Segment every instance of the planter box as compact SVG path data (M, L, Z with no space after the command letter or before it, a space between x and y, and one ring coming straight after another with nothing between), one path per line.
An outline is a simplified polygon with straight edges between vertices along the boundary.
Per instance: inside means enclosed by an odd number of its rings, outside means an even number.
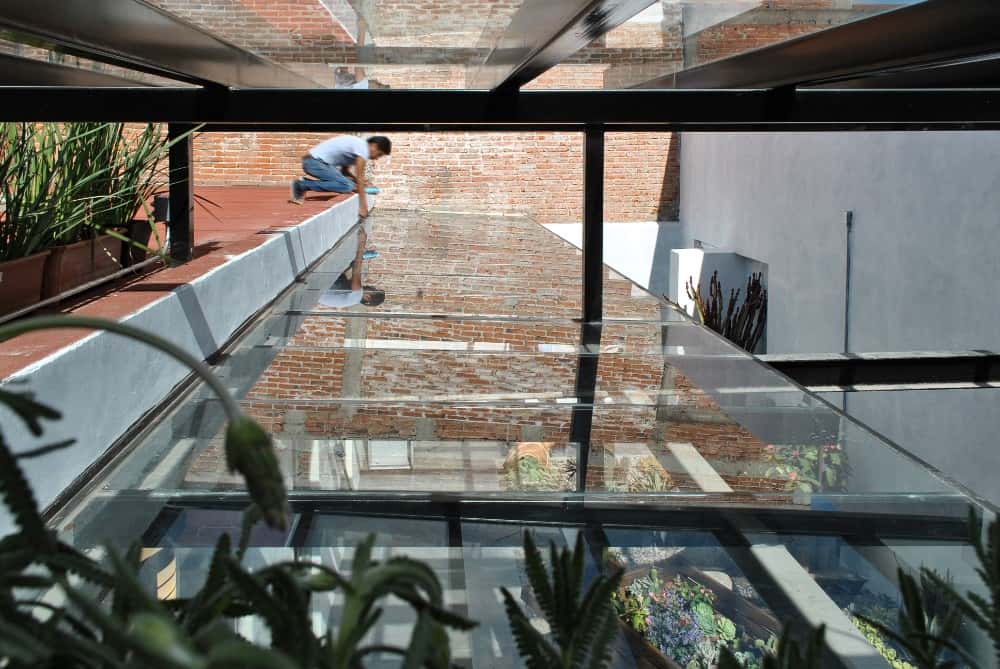
M49 250L26 257L8 261L0 262L0 314L10 313L39 302L42 298L44 267L49 254Z
M111 236L105 235L99 237L52 249L46 262L43 289L43 297L48 298L89 282L112 274L120 269L121 242Z
M782 625L770 612L757 606L685 560L682 555L654 565L661 579L668 581L677 576L683 576L710 590L715 597L715 610L730 619L740 629L751 636L765 641L771 636L780 636ZM624 635L635 657L638 666L654 669L679 669L679 665L665 655L641 634L623 622L619 621ZM619 593L623 595L628 585L638 578L648 576L653 565L631 569L624 574Z

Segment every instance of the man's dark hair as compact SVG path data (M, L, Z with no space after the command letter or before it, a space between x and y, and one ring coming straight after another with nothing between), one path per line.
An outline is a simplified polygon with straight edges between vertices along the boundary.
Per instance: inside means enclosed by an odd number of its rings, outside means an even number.
M368 138L367 143L373 143L381 150L384 155L391 155L391 142L386 136L373 136Z
M380 305L385 301L386 295L384 290L371 286L363 286L364 295L363 296L363 305L370 307L375 307Z

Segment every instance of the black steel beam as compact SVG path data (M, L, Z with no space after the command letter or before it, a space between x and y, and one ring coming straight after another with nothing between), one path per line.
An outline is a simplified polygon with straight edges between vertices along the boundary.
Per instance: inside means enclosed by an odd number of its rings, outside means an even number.
M7 54L0 54L0 86L63 86L97 88L102 87L134 87L147 85L140 82L96 71Z
M193 144L192 127L184 124L170 124L168 128L168 138L172 143L169 149L169 218L168 223L170 255L173 260L183 262L192 258L194 243L194 198L193 191L194 177Z
M956 60L1000 52L1000 4L992 0L926 0L915 4L668 75L639 84L633 88L770 88L845 79L868 73Z
M783 355L764 355L756 357L813 392L834 391L895 390L994 388L1000 387L1000 355L989 351L967 351L962 352L881 353L877 354Z
M525 91L506 97L483 91L453 91L253 89L112 88L96 93L81 89L54 87L1 87L0 92L0 121L61 121L82 120L243 124L246 130L261 129L270 124L314 124L325 127L390 128L423 131L438 125L476 125L487 131L489 125L523 126L524 130L572 126L603 125L605 130L667 131L672 130L872 130L911 129L1000 129L1000 90L957 89L922 91L891 90L707 91L666 90L650 91Z
M854 543L876 545L880 540L909 539L931 542L967 542L970 501L958 495L928 502L935 512L908 508L914 505L898 504L901 512L893 513L869 499L855 511L816 511L805 508L757 508L684 502L667 496L646 495L639 501L590 494L562 500L553 495L515 496L504 494L476 498L470 495L402 493L398 494L354 492L320 494L292 493L289 500L293 512L359 516L438 519L457 518L472 521L568 525L596 523L604 527L625 527L673 530L717 531L738 529L757 531L764 526L771 533L851 537ZM156 501L168 510L177 508L193 510L228 509L241 512L249 502L245 493L232 495L205 492L173 496L157 496ZM109 504L132 505L148 501L152 491L120 491Z
M472 77L472 88L516 90L652 4L653 0L547 0L543 2L525 2L514 15L508 27L500 38L484 64Z
M1000 58L993 57L929 67L924 67L875 75L856 79L844 80L822 86L827 88L848 89L873 88L996 88L1000 87Z
M315 82L271 61L232 44L193 24L142 0L7 0L0 15L0 34L9 39L26 42L52 50L193 83L248 87L316 87Z
M581 352L578 359L575 381L575 394L577 402L572 408L570 430L570 441L577 446L577 492L586 492L588 472L592 465L603 466L603 463L592 463L590 458L592 443L592 431L594 408L594 398L597 382L597 376L600 358L600 346L603 326L598 322L589 322L585 319L581 326Z

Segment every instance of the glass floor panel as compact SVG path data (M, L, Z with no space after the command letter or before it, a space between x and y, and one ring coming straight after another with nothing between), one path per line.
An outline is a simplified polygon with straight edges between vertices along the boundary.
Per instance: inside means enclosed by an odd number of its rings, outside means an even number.
M611 270L604 270L606 318L602 324L580 323L580 251L531 221L512 218L378 211L371 218L378 257L370 262L364 282L387 290L384 305L337 310L319 306L319 295L339 277L345 248L334 249L266 310L216 364L215 371L248 413L272 433L296 520L286 533L255 528L248 557L252 566L299 556L348 570L354 544L369 532L378 534L378 556L405 554L427 560L443 582L449 607L480 620L480 628L451 638L461 665L471 667L520 667L497 589L505 585L532 611L520 546L524 528L566 546L582 531L589 549L588 578L615 564L625 568L630 588L662 599L696 591L715 607L714 624L733 630L740 649L752 654L776 632L776 621L805 620L844 632L830 647L838 656L881 659L852 623L841 591L861 579L886 597L898 597L886 567L933 545L939 569L968 564L968 510L984 508L929 467ZM197 588L218 534L237 531L248 500L241 478L226 470L222 439L225 423L219 400L201 386L192 386L55 518L60 533L82 548L140 540L152 552L146 576L154 584L163 568L176 570L175 594ZM659 620L627 629L624 612L615 666L646 666L658 652L688 662L694 646L666 641L685 631ZM375 634L390 643L406 637L413 620L402 606L388 613ZM317 604L313 622L318 630L339 610L335 599ZM262 632L250 618L239 631L251 638ZM796 597L810 591L815 608Z

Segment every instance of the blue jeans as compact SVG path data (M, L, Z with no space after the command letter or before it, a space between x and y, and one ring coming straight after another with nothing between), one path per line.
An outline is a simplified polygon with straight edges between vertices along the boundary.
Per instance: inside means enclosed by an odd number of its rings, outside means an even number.
M349 193L354 191L356 187L355 182L342 174L339 169L313 157L309 157L302 160L302 168L305 173L315 178L316 180L301 179L294 182L296 191L300 193L310 190L324 192Z

